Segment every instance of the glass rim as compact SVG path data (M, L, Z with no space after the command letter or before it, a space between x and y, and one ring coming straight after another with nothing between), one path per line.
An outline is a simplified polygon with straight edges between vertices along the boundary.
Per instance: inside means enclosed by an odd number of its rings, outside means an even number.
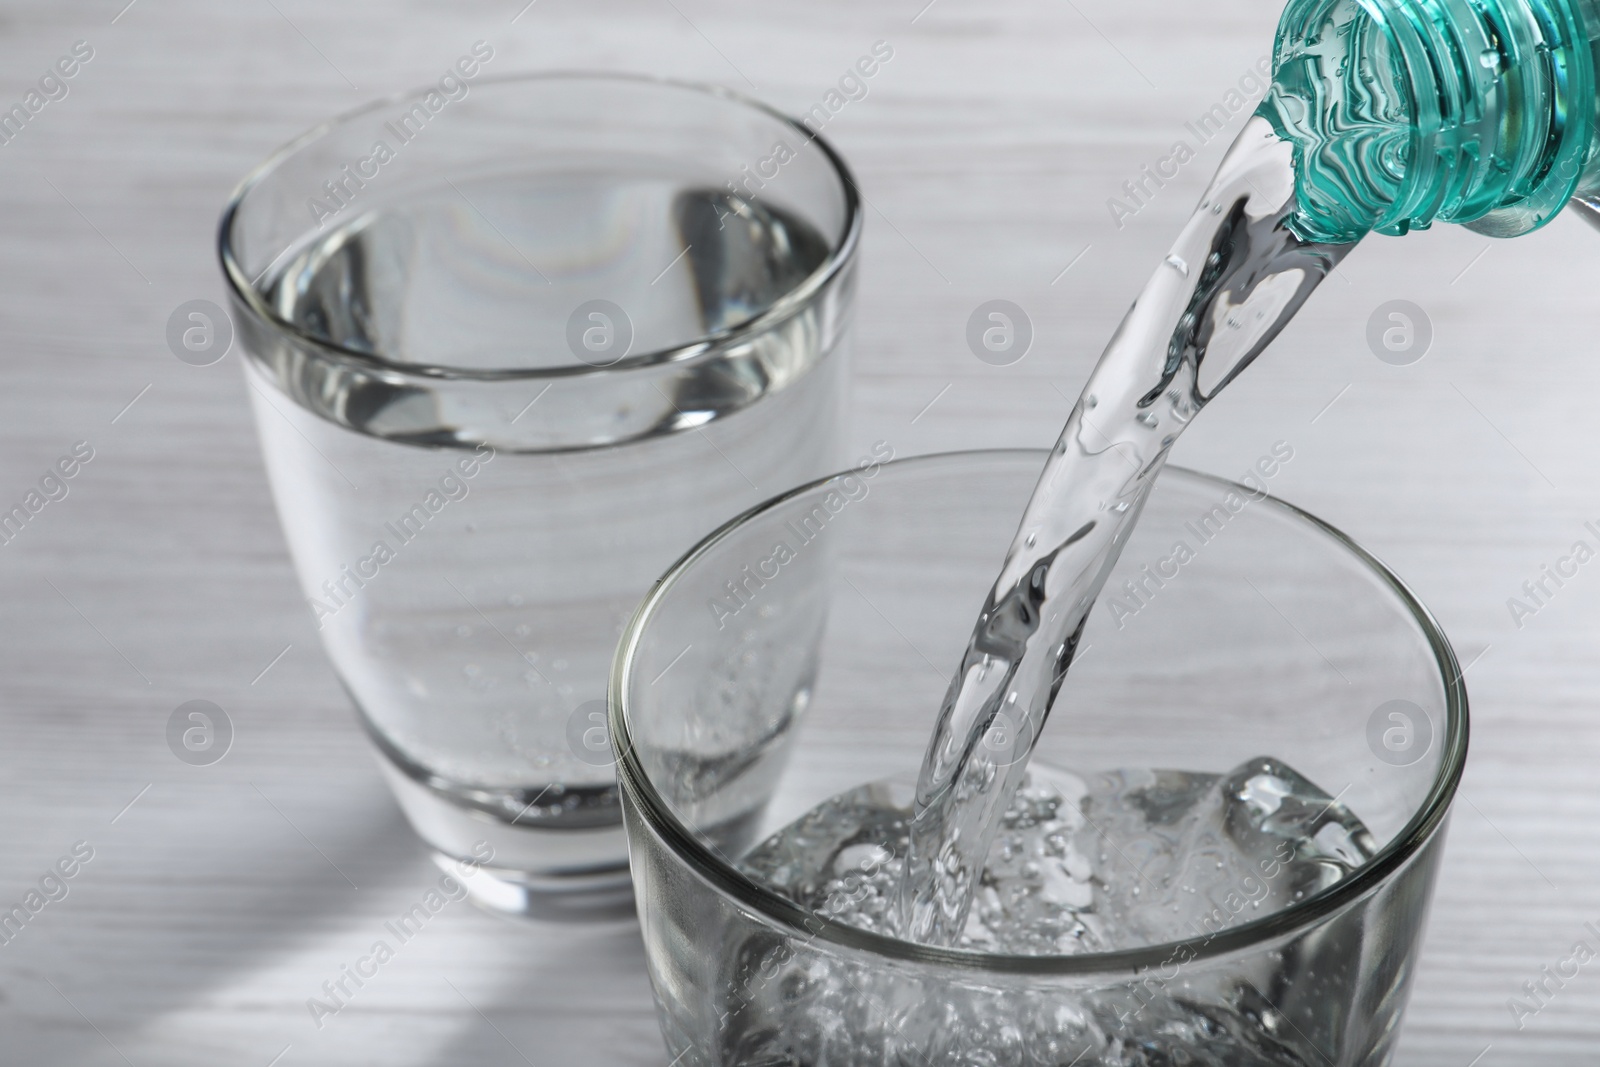
M380 110L413 99L432 86L424 86L374 99L324 120L278 147L246 174L232 191L218 222L217 252L230 294L249 313L324 358L369 370L436 380L489 381L530 381L602 375L698 360L774 328L811 305L855 257L863 225L863 201L854 177L840 153L819 133L808 129L801 121L757 99L721 85L629 72L555 70L487 75L474 79L474 87L509 88L549 82L599 81L692 92L753 110L797 132L807 144L816 144L837 180L843 197L844 218L831 253L811 273L758 314L734 326L703 335L672 346L630 356L602 367L582 363L530 368L480 368L397 361L320 338L278 315L261 297L254 280L249 277L235 254L233 228L249 194L285 161L332 132ZM297 246L292 245L275 255L268 268Z
M1327 537L1361 563L1399 602L1423 635L1439 669L1446 699L1441 763L1428 792L1408 821L1371 860L1335 885L1275 912L1214 934L1129 949L1073 955L1014 955L923 945L853 927L802 908L745 875L729 859L696 838L672 812L639 763L628 737L627 708L635 648L667 592L702 558L752 520L851 473L842 472L802 485L765 501L723 524L680 558L651 588L628 624L615 654L608 691L608 720L622 794L659 840L704 881L741 907L801 939L825 941L841 948L919 965L1016 975L1069 976L1142 971L1181 959L1186 963L1230 954L1275 937L1307 929L1383 885L1433 838L1446 818L1464 770L1469 730L1468 701L1456 654L1432 613L1390 568L1338 528L1269 492L1264 496L1231 480L1170 463L1167 470L1256 498ZM922 466L959 458L1037 458L1041 466L1050 453L1042 449L984 449L933 453L889 461L884 467Z

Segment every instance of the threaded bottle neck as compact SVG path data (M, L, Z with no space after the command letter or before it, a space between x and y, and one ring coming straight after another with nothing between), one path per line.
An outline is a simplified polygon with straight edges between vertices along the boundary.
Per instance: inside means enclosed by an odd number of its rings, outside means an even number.
M1352 241L1370 231L1397 235L1441 221L1462 223L1487 235L1514 236L1546 223L1584 185L1600 186L1600 162L1591 160L1596 123L1595 56L1587 27L1600 28L1591 0L1291 0L1280 24L1276 45L1274 86L1259 110L1295 145L1301 235L1327 241Z

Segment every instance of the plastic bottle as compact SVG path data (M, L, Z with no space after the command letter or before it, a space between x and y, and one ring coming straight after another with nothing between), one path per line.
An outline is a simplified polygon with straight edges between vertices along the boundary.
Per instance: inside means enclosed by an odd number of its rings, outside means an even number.
M1596 81L1600 55L1600 0L1291 0L1281 20L1275 48L1274 85L1258 111L1295 145L1298 215L1293 224L1301 237L1340 242L1357 240L1367 232L1402 234L1438 221L1455 222L1490 236L1517 236L1545 224L1568 202L1600 226L1600 105Z

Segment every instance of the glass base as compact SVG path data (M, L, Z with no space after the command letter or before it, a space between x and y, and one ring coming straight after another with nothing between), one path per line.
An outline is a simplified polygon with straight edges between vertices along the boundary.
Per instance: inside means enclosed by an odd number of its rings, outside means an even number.
M479 807L466 805L416 779L387 758L381 748L375 753L377 762L412 827L433 851L435 864L459 880L479 907L505 917L555 921L634 921L635 915L625 836L621 822L573 827L532 827L492 816Z
M599 923L632 923L637 918L631 877L626 863L618 869L551 879L523 872L479 865L464 873L462 861L436 850L431 854L435 864L461 882L473 903L488 912L508 918L545 921Z

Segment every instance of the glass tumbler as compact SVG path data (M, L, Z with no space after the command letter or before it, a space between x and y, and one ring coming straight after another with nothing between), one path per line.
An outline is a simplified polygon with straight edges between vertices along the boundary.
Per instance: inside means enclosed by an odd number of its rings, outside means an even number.
M777 492L835 470L861 209L844 162L804 126L724 90L640 78L580 74L450 80L420 92L376 103L314 129L272 156L240 185L221 220L220 248L271 489L308 606L403 810L442 863L466 861L469 889L483 905L509 912L564 915L625 909L631 889L604 704L608 665L620 631L652 580L710 528Z
M638 610L617 653L610 709L641 921L669 1059L684 1065L1147 1065L1362 1067L1387 1063L1398 1031L1467 742L1467 708L1455 657L1434 620L1388 569L1329 525L1266 494L1257 474L1238 484L1168 466L1088 626L1050 724L1013 751L1033 750L1030 774L1053 766L1093 780L1154 782L1134 794L1149 832L1115 839L1091 792L1079 838L1111 843L1092 858L1095 880L1128 896L1091 905L1088 922L1147 897L1153 918L1188 915L1177 935L1074 951L1070 942L1033 955L922 946L841 923L749 874L750 847L837 795L875 781L892 804L907 805L945 686L1045 459L1045 452L956 453L866 466L785 494L720 529L672 568ZM1338 880L1301 892L1269 857L1243 871L1222 862L1192 862L1181 881L1160 853L1195 774L1225 775L1267 756L1325 790L1311 811L1264 776L1231 797L1226 831L1243 812L1310 819L1320 844L1340 849L1362 833L1324 842L1336 803L1364 823L1369 858ZM792 862L846 885L877 837L801 836ZM1031 853L1038 885L1062 877L1048 855ZM765 583L735 601L728 583L750 572Z

